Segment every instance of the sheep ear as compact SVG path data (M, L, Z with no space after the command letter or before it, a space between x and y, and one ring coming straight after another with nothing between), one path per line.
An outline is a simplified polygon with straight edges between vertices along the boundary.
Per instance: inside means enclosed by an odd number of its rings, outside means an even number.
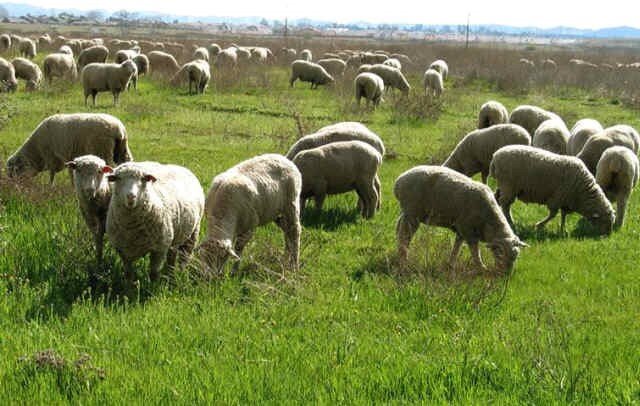
M150 174L145 174L143 178L145 182L156 182L157 180L157 178Z
M65 166L70 169L76 169L77 165L75 161L70 161L65 163Z
M113 168L109 167L111 166L105 165L102 169L102 173L105 174L109 173L113 173Z

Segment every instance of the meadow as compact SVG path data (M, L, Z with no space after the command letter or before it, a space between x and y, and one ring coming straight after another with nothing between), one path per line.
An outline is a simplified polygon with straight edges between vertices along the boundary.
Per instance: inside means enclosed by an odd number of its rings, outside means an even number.
M400 211L392 191L397 175L418 164L440 164L461 138L475 128L478 109L488 99L500 100L510 110L521 104L535 104L560 114L569 125L588 116L607 126L624 122L640 129L639 111L611 94L566 85L512 90L472 73L461 75L451 63L453 75L440 102L421 97L419 69L408 76L414 90L407 100L391 93L377 111L355 107L350 79L313 91L300 82L291 90L286 67L249 70L240 78L222 78L214 72L212 85L204 96L194 96L145 78L113 108L109 94L99 96L99 108L85 108L79 86L54 85L32 93L0 94L0 165L23 141L44 117L61 112L99 111L115 115L126 125L135 159L183 165L195 172L206 191L214 175L245 159L267 152L284 153L299 136L338 121L361 121L383 138L388 151L381 169L383 207L372 220L362 220L356 209L356 194L329 197L321 213L310 204L304 212L300 271L281 280L283 239L275 224L261 229L246 248L238 272L213 277L201 274L196 263L154 285L145 278L148 261L138 262L139 287L131 292L122 282L122 268L116 254L107 247L105 265L97 267L90 235L80 216L67 173L58 173L54 187L48 186L46 173L34 181L19 184L0 174L0 404L17 403L221 403L225 404L376 403L557 404L640 403L640 288L638 238L640 231L639 194L632 195L624 228L605 238L596 237L575 213L568 218L569 236L559 234L559 219L550 223L545 231L536 231L533 224L547 214L544 207L516 203L513 208L517 234L532 247L524 249L509 275L474 272L466 245L462 251L461 264L451 271L444 266L455 236L448 230L422 227L413 242L409 270L399 271L395 250L395 221ZM492 263L490 252L483 248L483 258Z

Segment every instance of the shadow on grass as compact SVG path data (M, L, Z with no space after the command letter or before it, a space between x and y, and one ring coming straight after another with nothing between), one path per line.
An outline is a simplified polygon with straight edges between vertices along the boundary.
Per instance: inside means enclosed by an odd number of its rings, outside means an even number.
M552 222L548 224L543 229L539 229L533 224L521 225L523 224L516 224L515 229L516 234L525 242L534 241L538 242L564 240L569 238L576 239L591 239L596 240L603 237L593 225L587 219L580 218L573 230L569 230L564 235L560 230L559 223Z
M308 207L303 211L301 220L303 225L310 228L323 229L329 231L336 231L341 225L351 223L356 223L361 213L355 208L349 210L345 210L341 208L332 208L320 210L314 207Z

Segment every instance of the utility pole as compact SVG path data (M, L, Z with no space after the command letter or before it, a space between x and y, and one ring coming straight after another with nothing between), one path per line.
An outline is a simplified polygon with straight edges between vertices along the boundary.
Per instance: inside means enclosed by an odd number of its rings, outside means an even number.
M468 49L469 45L469 39L470 21L470 13L468 13L467 23L466 28L466 39L465 44L466 44L465 48Z
M289 18L285 17L284 32L285 43L285 47L288 48L289 44L288 43L288 19Z

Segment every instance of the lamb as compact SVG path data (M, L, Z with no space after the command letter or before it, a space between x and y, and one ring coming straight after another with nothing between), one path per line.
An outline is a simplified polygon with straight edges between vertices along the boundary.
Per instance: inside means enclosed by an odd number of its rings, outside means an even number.
M106 232L111 244L118 253L125 267L127 279L133 281L133 263L150 252L150 279L156 282L165 263L171 268L175 267L177 257L180 257L180 264L185 264L194 249L199 234L200 224L204 209L204 192L198 180L190 170L176 165L163 165L156 162L131 162L119 166L107 177L112 186L112 196L107 213Z
M171 81L172 85L176 86L188 81L189 87L189 94L192 94L192 84L194 84L196 94L204 94L211 76L210 73L210 65L204 60L197 59L186 64L179 70Z
M383 97L384 89L384 81L376 74L368 72L358 74L354 81L355 85L355 97L359 107L360 105L360 101L363 96L367 101L367 106L371 101L376 108L380 102L384 101Z
M301 227L300 222L300 208L299 204L302 181L301 174L293 163L279 154L264 154L242 162L215 177L213 180L206 199L207 235L199 248L203 264L219 272L228 258L239 260L244 248L252 237L257 227L273 222L283 231L290 269L294 271L298 269Z
M109 174L113 172L112 168L106 164L105 160L93 155L84 155L71 160L64 165L73 172L73 182L81 213L87 226L93 235L95 245L97 262L101 264L103 256L103 242L106 229L106 224L107 212L111 198L111 189L109 184L105 175Z
M437 71L441 74L443 81L447 79L448 77L449 71L448 64L443 60L435 60L429 67L429 69L433 69Z
M617 202L616 217L614 227L617 228L623 226L627 203L632 190L637 185L640 168L640 164L636 155L632 151L625 147L619 146L616 146L606 149L598 162L596 170L596 181L610 200Z
M369 65L364 65L360 66L359 73L366 72L374 73L383 79L385 88L395 88L401 90L406 96L411 88L411 87L405 77L399 69L389 66L381 64Z
M453 151L442 165L465 175L471 177L480 172L482 177L482 183L487 183L487 178L489 174L489 168L494 153L505 145L531 145L531 138L525 129L515 124L497 124L488 128L476 130L466 135L457 145Z
M564 122L559 119L553 119L542 122L534 134L532 144L535 147L539 148L558 154L563 155L567 155L567 144L571 135Z
M323 67L331 76L335 77L342 76L346 68L346 62L338 58L331 58L329 59L322 59L317 62L317 64Z
M291 160L301 151L319 147L326 144L343 141L361 141L373 146L384 158L385 152L384 144L379 136L360 123L356 122L341 122L335 124L323 127L314 133L301 138L294 143L285 156Z
M199 59L204 61L209 62L209 52L206 48L202 47L198 47L194 52L193 55L193 59L195 60Z
M109 49L102 45L96 45L85 49L81 51L78 57L77 65L79 70L81 70L87 65L91 63L105 63L109 55Z
M300 60L310 62L313 60L311 51L309 49L305 49L300 52Z
M439 71L431 68L425 72L423 80L425 93L426 96L432 95L435 97L440 97L444 89L443 79Z
M587 168L579 159L569 156L559 155L533 147L517 145L502 147L494 155L490 165L490 173L497 181L497 199L509 223L513 225L509 208L517 198L524 202L536 203L546 205L549 210L549 216L536 224L541 229L561 211L561 232L565 233L565 216L572 212L578 212L597 228L599 234L607 234L611 232L614 220L613 208Z
M480 109L478 119L478 129L482 129L498 124L504 124L508 123L509 119L509 114L506 108L502 103L495 101L491 100L483 104Z
M43 65L43 72L45 80L50 84L52 83L54 77L74 81L77 79L78 72L75 61L72 54L60 53L53 53L44 58Z
M300 196L300 209L304 210L306 199L313 197L317 209L322 209L324 200L327 195L340 194L355 190L359 197L359 207L364 218L372 218L379 207L380 195L380 182L377 174L383 158L378 151L368 144L360 141L332 142L316 148L301 151L292 159L302 176L302 188Z
M603 131L603 127L597 120L591 119L581 119L575 124L571 130L571 135L568 142L567 149L567 154L575 156L581 151L588 139L600 132Z
M544 121L551 119L557 119L561 120L560 116L536 106L522 105L513 110L509 118L509 123L517 124L526 129L533 138L536 130Z
M155 75L159 74L168 77L172 77L180 70L180 66L174 57L170 54L160 51L153 51L149 53L148 57L151 68L151 74L155 76Z
M12 43L11 37L7 34L4 34L0 35L0 53L8 52L11 49Z
M623 125L617 125L606 129L588 139L581 151L578 153L577 157L584 162L591 173L595 175L597 164L605 150L614 146L620 146L627 147L635 153L638 153L638 147L637 140L633 137L638 135L633 128Z
M7 161L7 171L10 177L32 177L43 171L49 171L51 184L53 182L55 174L64 169L65 163L79 156L93 154L105 160L109 165L118 164L133 160L128 144L127 132L122 122L115 117L105 114L77 113L73 114L55 114L42 121L22 145Z
M304 82L311 82L311 89L317 88L320 85L325 85L334 82L334 78L320 65L302 60L296 60L291 65L292 74L289 81L292 88L295 81L299 79Z
M4 91L8 91L13 92L17 89L18 85L15 73L15 69L13 65L6 60L0 57L0 92Z
M38 65L25 58L16 58L11 61L11 64L14 66L16 78L26 80L26 91L33 91L38 89L42 80L42 73Z
M402 68L402 65L398 59L394 58L390 58L386 60L381 64L388 66L393 67L399 70L403 69Z
M82 82L84 90L84 94L85 106L87 106L87 100L90 94L93 100L93 106L96 107L96 97L99 92L111 91L113 98L113 105L116 106L119 99L120 93L124 91L133 77L137 75L137 68L135 63L131 60L126 60L120 64L104 63L92 63L84 67L82 71Z
M18 49L21 56L29 59L33 59L36 55L37 51L36 50L36 42L29 38L22 38L18 44Z
M486 242L494 255L496 266L500 271L511 270L521 248L528 247L513 232L495 200L489 187L473 180L451 169L438 166L417 166L401 174L397 179L394 186L394 194L400 205L401 212L397 221L396 230L399 257L402 265L407 264L409 245L420 224L439 226L451 229L456 235L449 261L450 266L454 265L463 242L468 243L475 266L482 270L486 269L479 252L479 242Z

